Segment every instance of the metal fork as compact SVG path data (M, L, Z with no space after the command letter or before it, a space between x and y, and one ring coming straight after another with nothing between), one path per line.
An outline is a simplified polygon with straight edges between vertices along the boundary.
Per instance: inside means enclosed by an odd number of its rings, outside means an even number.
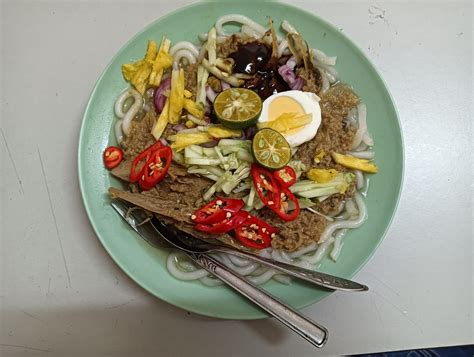
M301 314L290 306L284 303L264 290L228 268L220 262L205 253L190 253L185 251L184 253L193 261L242 295L247 298L289 328L315 346L319 348L323 347L327 341L328 333L327 329ZM150 222L145 222L148 217L142 210L130 210L131 206L121 201L117 200L111 203L113 207L125 220L142 238L155 247L164 247L163 242L169 243L169 246L180 247L173 244L163 233L169 234L169 231L164 231L164 224L158 231Z

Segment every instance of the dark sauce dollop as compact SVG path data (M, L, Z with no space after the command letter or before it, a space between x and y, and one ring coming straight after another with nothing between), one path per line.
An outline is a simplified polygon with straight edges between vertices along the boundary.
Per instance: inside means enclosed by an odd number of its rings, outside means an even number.
M264 71L259 71L253 78L246 81L243 87L256 91L263 100L274 94L285 91L290 90L290 88L286 82L282 79L277 70L268 70Z
M243 73L251 75L264 68L270 58L271 54L271 50L263 43L257 42L250 42L252 43L243 44L239 45L238 50L228 56L235 61L234 71L238 73Z
M234 70L235 72L253 75L253 78L245 81L244 88L255 90L263 100L276 93L289 90L290 88L286 82L281 77L278 73L277 68L269 68L268 64L271 57L271 49L263 43L257 42L253 42L239 45L238 50L228 56L235 61Z

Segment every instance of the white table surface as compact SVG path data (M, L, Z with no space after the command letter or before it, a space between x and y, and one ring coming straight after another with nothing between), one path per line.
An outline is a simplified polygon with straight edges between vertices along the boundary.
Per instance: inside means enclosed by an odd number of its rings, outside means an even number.
M387 82L399 110L406 148L406 174L400 205L389 232L374 256L355 278L369 285L371 290L365 294L336 293L303 311L327 327L331 333L329 342L323 350L316 350L273 320L244 322L216 320L188 313L158 300L140 288L117 267L96 239L83 208L78 184L76 155L79 129L86 102L96 80L115 52L148 22L190 2L184 1L113 2L109 1L1 1L1 144L1 227L0 356L192 356L299 356L330 355L473 343L472 216L472 2L360 2L298 1L294 3L329 20L353 39L373 61Z

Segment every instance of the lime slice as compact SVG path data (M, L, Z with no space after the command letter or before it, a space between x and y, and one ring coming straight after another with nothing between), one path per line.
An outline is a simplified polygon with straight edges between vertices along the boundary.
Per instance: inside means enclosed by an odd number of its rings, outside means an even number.
M279 169L287 165L290 160L291 154L291 150L290 146L282 134L270 128L265 128L258 131L253 138L252 147L252 152L257 163L269 169Z
M216 115L219 121L225 126L234 129L242 129L256 124L262 108L262 101L258 94L251 90L242 88L231 88L221 92L215 99L213 104Z

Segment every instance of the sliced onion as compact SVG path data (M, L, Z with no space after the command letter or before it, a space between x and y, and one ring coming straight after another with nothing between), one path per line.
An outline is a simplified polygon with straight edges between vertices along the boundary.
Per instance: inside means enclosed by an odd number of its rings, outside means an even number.
M180 132L180 131L185 129L187 127L182 123L178 123L180 124L177 124L173 126L173 130L177 131L175 132Z
M302 89L304 85L304 79L298 76L294 82L294 83L290 85L291 89L294 90L300 90Z
M256 126L252 126L242 130L242 135L240 139L245 140L252 140L255 135L257 131L257 127Z
M287 60L286 65L292 69L290 70L294 70L296 65L296 60L294 56L291 57Z
M210 86L206 85L206 90L205 88L206 96L212 104L214 102L215 98L217 95L214 91Z
M188 64L192 64L196 63L197 58L199 54L196 55L192 52L187 49L181 49L174 54L173 59L173 68L175 69L179 69L179 65L182 59L185 58L188 62Z
M355 135L354 136L351 149L355 149L361 144L363 137L367 130L366 118L367 114L367 109L365 105L366 104L360 104L357 106L358 114L358 128Z
M231 88L231 85L226 82L222 80L220 80L221 84L222 90L223 91L227 89Z
M167 98L164 94L167 91L171 88L171 77L167 77L166 79L162 80L160 86L156 89L154 98L154 102L155 108L158 114L162 112L164 106Z
M199 51L196 47L195 45L188 41L181 41L172 46L169 51L169 54L174 57L174 56L178 51L185 50L191 53L194 57L198 57Z
M285 65L287 64L283 65L278 68L278 72L283 79L287 83L291 86L291 84L293 84L296 79L296 75L292 69L287 65Z
M219 142L219 139L212 139L214 140L206 143L201 144L200 146L207 148L211 148L217 146Z

